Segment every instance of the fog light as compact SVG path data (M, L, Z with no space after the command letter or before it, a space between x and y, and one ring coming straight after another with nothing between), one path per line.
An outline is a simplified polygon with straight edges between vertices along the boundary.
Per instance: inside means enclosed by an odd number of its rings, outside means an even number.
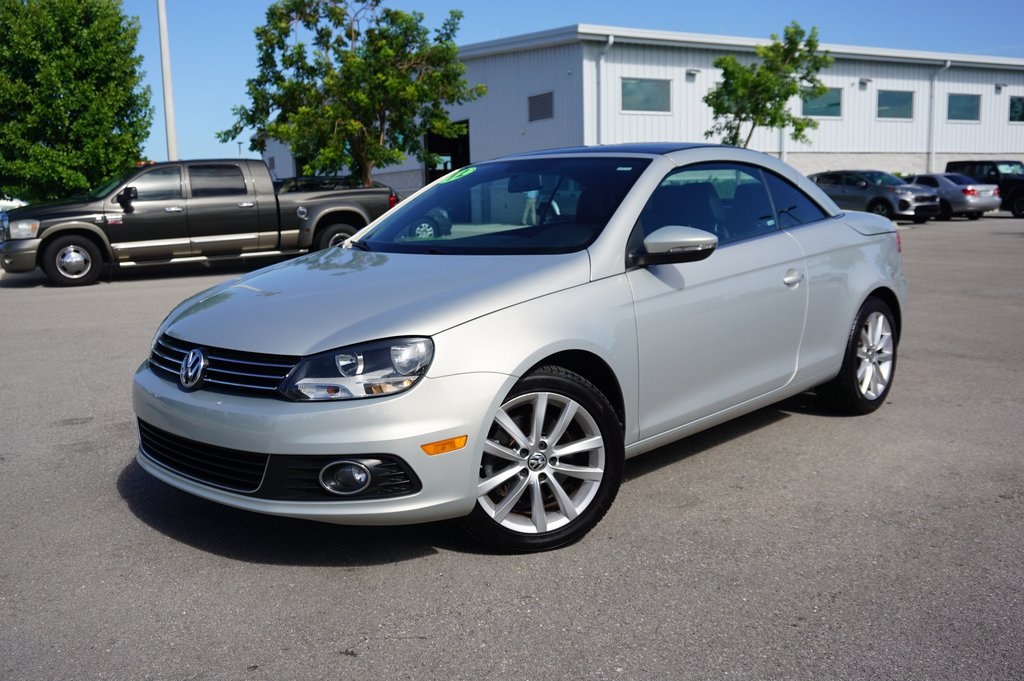
M326 466L320 471L319 479L322 486L328 491L334 494L345 496L357 494L368 488L371 482L371 475L367 467L357 461L337 461Z

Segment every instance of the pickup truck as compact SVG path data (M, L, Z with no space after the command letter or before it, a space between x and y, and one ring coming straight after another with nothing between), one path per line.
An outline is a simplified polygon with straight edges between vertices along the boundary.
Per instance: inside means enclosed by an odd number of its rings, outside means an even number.
M998 185L1000 194L1002 198L1002 209L1010 211L1016 218L1024 218L1024 162L1012 160L967 160L963 161L951 161L947 163L946 171L960 173L976 179L980 182Z
M270 172L260 159L178 161L147 164L114 177L86 196L28 206L0 214L0 265L7 272L28 272L40 266L51 281L60 287L93 284L104 266L121 267L297 254L338 244L395 205L399 199L389 187L276 192Z

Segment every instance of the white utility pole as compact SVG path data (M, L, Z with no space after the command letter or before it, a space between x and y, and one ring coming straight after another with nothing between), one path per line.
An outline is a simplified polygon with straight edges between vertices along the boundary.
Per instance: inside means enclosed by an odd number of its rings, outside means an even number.
M164 103L168 161L178 160L175 121L172 88L168 37L167 28L165 0L157 0L159 32L160 38L163 93Z

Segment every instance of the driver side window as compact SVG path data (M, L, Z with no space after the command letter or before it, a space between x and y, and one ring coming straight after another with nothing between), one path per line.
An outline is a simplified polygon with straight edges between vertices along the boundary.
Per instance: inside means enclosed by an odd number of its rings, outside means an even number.
M181 170L176 165L167 167L156 168L136 178L132 184L138 191L137 201L167 200L182 199Z
M689 226L716 234L720 245L758 236L778 230L777 224L761 171L756 168L732 163L712 163L687 166L670 173L654 192L640 216L640 224L643 234L647 235L659 228L668 225Z

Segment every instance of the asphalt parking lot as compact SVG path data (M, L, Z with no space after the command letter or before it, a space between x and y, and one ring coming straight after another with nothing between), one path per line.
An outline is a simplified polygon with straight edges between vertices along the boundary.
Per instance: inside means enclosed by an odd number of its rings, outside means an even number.
M482 552L449 524L392 528L350 528L248 514L193 498L153 480L134 463L136 436L130 400L131 377L161 319L176 302L241 270L139 270L84 289L50 288L40 272L0 278L0 679L1021 679L1024 666L1024 284L1024 220L988 217L907 227L901 231L911 294L894 389L884 408L868 417L842 418L821 410L812 394L796 398L628 462L627 481L605 520L579 544L541 555L505 556Z

